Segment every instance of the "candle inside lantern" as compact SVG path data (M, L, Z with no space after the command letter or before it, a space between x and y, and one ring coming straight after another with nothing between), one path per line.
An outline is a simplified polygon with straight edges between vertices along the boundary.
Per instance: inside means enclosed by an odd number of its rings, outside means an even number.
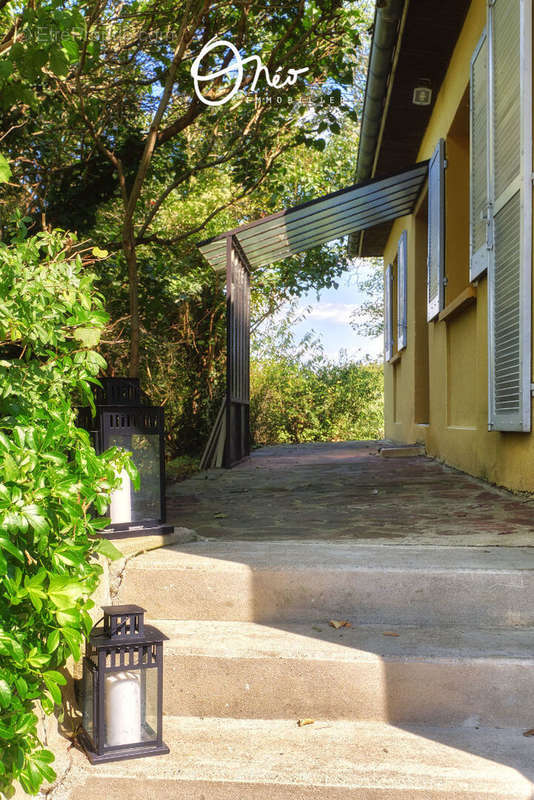
M123 469L120 476L121 480L121 484L119 488L114 490L111 495L110 512L111 523L115 524L132 522L132 506L131 481L125 469Z
M105 680L105 706L106 744L110 746L130 744L141 741L141 694L140 677L138 673L130 671L125 671L108 675Z

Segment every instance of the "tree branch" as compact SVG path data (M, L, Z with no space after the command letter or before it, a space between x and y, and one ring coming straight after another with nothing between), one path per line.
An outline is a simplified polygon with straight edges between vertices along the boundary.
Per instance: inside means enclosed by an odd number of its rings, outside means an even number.
M258 179L249 187L241 193L226 203L222 204L207 215L201 223L185 232L175 237L168 239L162 239L156 234L144 238L136 239L136 244L145 244L154 243L165 246L173 246L195 234L202 230L212 219L224 210L234 205L239 201L253 192L263 183L270 171L275 161L286 151L295 145L288 144L280 148L276 152L268 161L267 165Z
M191 36L202 13L192 21L192 30L188 28L188 15L193 0L187 0L172 61L168 71L163 92L156 111L153 118L145 144L144 150L127 203L125 219L125 226L131 224L143 182L147 172L158 137L160 125L169 103L173 91L176 74L186 48Z

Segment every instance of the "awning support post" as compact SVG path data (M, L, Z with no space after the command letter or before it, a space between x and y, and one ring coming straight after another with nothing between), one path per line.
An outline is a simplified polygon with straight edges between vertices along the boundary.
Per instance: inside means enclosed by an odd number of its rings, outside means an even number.
M250 454L249 408L250 392L250 265L236 237L229 234L226 243L226 268L227 314L226 328L227 336L226 377L226 430L223 463L223 467L230 467L242 460Z

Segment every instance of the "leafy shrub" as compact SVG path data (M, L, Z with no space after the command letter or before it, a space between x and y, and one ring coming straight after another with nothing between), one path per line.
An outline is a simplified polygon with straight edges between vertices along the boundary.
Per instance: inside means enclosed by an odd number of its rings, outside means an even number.
M192 475L199 471L200 459L194 456L183 455L169 461L166 465L166 476L169 481L174 482L179 482L185 480Z
M36 794L43 780L54 780L53 755L39 744L34 706L38 700L48 714L62 701L60 686L67 682L60 671L70 655L79 660L83 638L92 626L89 597L97 585L101 571L96 559L97 551L110 555L113 548L108 541L91 538L107 523L101 516L109 505L109 491L117 485L116 475L123 466L134 474L127 456L113 449L97 457L86 432L76 427L73 397L91 404L91 385L105 362L93 349L107 320L100 297L93 288L93 276L85 271L81 257L71 252L74 241L62 232L42 233L26 239L23 221L18 221L18 231L10 244L0 243L0 576L0 794L11 798L17 779L28 794Z
M291 317L286 323L282 322L275 331L263 335L255 345L251 364L251 392L250 409L252 438L256 445L318 441L332 441L380 438L383 434L383 371L381 365L371 362L354 362L345 358L336 363L325 358L320 343L309 335L297 344L291 331Z

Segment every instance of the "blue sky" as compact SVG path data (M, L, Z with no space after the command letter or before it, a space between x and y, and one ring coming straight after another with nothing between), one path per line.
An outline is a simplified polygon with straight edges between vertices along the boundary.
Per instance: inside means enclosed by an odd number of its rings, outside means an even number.
M347 271L341 276L338 289L326 289L321 292L319 302L315 291L301 297L298 304L301 314L309 307L310 311L303 320L295 324L294 329L296 336L301 337L312 329L320 337L327 356L337 361L340 349L345 349L350 357L358 361L368 355L374 358L381 358L383 351L383 336L373 338L360 336L350 327L349 318L352 311L362 303L365 298L357 288L355 271Z

